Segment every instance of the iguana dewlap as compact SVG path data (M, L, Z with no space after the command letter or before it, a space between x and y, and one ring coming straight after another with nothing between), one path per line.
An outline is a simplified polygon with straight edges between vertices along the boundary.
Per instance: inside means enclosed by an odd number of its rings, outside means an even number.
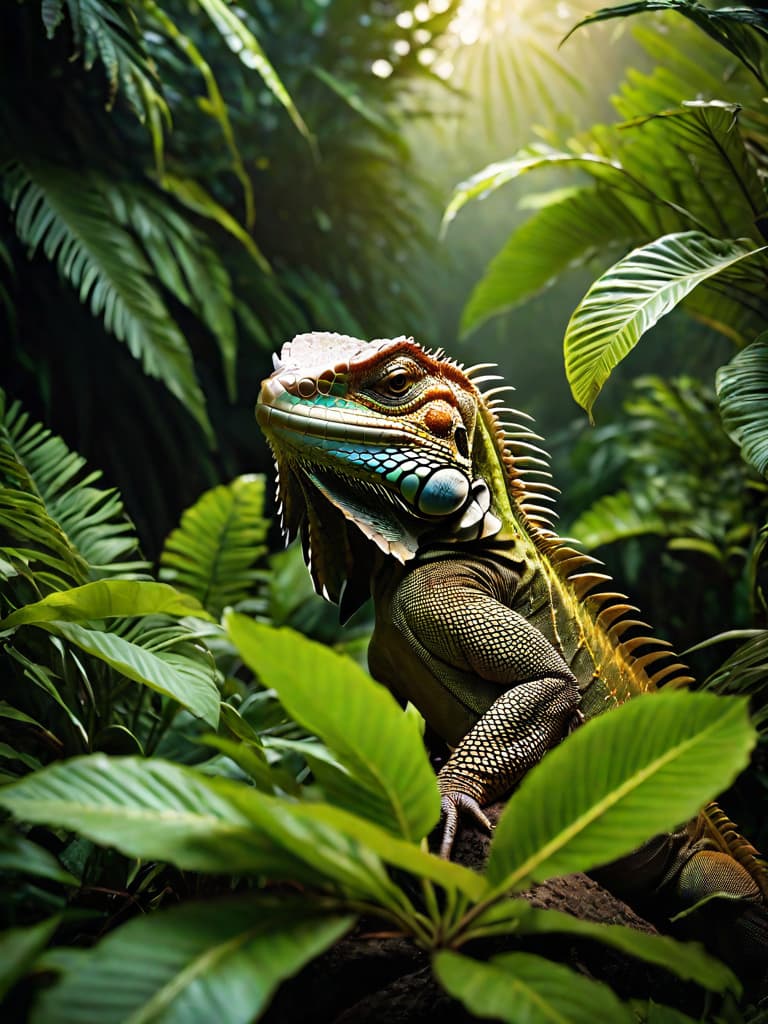
M608 592L595 560L570 548L552 532L549 507L553 492L542 451L522 415L504 406L504 386L480 392L482 366L466 370L440 353L430 353L406 337L365 342L335 333L301 334L283 347L272 375L263 383L256 415L276 458L281 516L287 539L300 535L315 588L349 616L372 592L377 620L369 652L370 670L403 702L412 701L434 731L455 749L438 775L445 821L443 852L449 854L460 810L487 824L482 806L508 792L517 780L580 721L659 685L681 685L691 680L664 643L652 639L623 596ZM648 885L674 885L688 903L720 890L757 902L765 883L749 843L731 835L722 812L709 811L674 836L664 837L642 854Z

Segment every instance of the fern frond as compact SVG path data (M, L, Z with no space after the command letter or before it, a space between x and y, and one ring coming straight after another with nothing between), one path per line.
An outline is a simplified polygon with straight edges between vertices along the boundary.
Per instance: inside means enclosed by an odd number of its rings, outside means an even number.
M38 591L59 590L91 580L113 576L132 577L145 570L147 563L141 561L132 525L125 515L121 500L115 491L94 486L101 472L87 472L84 458L68 449L63 441L38 423L31 422L16 402L6 409L5 394L0 390L0 556L31 581Z
M95 176L76 175L67 169L40 164L14 165L6 176L18 236L31 252L41 248L96 316L101 317L107 330L126 343L132 355L140 360L146 373L161 380L197 420L210 439L212 433L205 408L205 400L196 378L189 346L171 316L153 279L153 268L130 232L111 215L114 203L120 204L120 190ZM179 253L173 253L161 224L157 220L146 228L152 235L157 264L163 266L166 280L170 281L170 259L174 258L178 269Z
M237 478L232 483L209 490L183 514L180 526L171 533L166 542L160 561L160 578L195 596L212 615L219 617L226 606L234 605L252 595L260 574L255 565L266 552L265 542L269 523L263 516L264 480L262 476L250 475Z

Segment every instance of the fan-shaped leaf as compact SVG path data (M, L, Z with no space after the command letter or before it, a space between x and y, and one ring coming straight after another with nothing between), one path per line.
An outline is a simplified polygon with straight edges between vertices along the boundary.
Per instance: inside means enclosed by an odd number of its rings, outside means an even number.
M476 286L462 314L462 332L466 334L476 328L489 317L514 307L553 283L563 271L583 263L612 243L630 240L645 232L618 193L608 189L586 187L571 191L565 197L544 206L512 234Z
M738 353L728 364L718 370L716 378L717 393L724 426L741 448L744 459L763 475L768 477L768 331Z
M232 613L226 617L226 629L245 660L267 686L274 687L290 716L324 740L362 787L356 811L407 839L420 839L434 826L440 812L437 786L418 731L385 688L374 681L354 662L287 629L275 629Z
M683 300L697 285L765 251L734 240L719 240L694 231L664 236L635 250L618 262L595 281L573 314L567 328L564 343L566 371L574 398L590 414L600 390L614 368L634 347L645 332Z
M170 1024L248 1024L265 1010L278 984L341 937L354 923L354 917L323 915L302 899L283 896L278 900L263 894L248 894L239 898L186 905L136 918L112 933L76 962L59 983L42 994L31 1020L48 1024L122 1024L127 1021L151 1021Z
M527 953L502 954L483 963L452 952L438 952L433 961L436 975L447 992L459 1000L475 1016L519 1024L592 1024L596 1021L609 1021L613 1024L631 1024L635 1019L629 1007L621 1002L608 986L580 975L564 966Z
M160 560L160 577L197 598L212 615L219 617L226 606L235 604L252 595L260 573L254 566L266 552L265 542L269 524L263 515L264 491L264 477L255 475L240 476L230 484L217 487L207 492L183 514L180 526L172 532L166 541Z
M45 622L74 622L98 619L155 615L193 616L206 619L210 617L194 598L183 594L166 584L147 581L103 580L68 590L52 593L42 600L22 607L0 622L0 628L6 629L27 624L39 624Z
M572 525L569 531L588 549L642 535L653 534L664 536L673 531L669 517L664 517L647 500L643 493L635 494L629 491L621 491L597 499Z
M622 856L656 833L671 829L695 815L700 807L723 790L746 764L756 735L749 723L745 700L703 694L663 692L640 697L585 724L530 772L508 804L495 832L487 868L488 881L500 890L521 888L530 882L599 866ZM593 755L600 748L600 759Z

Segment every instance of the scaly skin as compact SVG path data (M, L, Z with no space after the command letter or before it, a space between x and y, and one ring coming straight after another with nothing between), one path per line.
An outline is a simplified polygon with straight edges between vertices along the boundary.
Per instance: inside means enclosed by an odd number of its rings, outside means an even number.
M477 386L486 379L404 338L366 342L335 334L308 334L285 345L261 391L256 414L275 455L284 529L288 539L300 533L315 587L349 616L372 592L377 620L369 652L370 671L404 703L410 700L453 751L438 776L444 819L442 854L449 857L461 812L488 826L482 806L507 793L532 765L581 721L660 685L684 685L691 680L664 643L651 638L622 595L594 591L609 578L594 570L599 563L567 546L553 532L545 506L553 492L534 434L498 396L504 387L481 394ZM720 890L758 904L768 893L755 853L715 808L673 835L649 843L623 864L649 887L672 889L688 904Z

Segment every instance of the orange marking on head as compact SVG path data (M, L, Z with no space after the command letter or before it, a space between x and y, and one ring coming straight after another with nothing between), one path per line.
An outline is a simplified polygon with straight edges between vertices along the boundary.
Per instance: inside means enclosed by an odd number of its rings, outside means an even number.
M424 415L424 423L428 430L436 437L445 437L449 435L453 426L453 417L450 411L444 407L436 406L430 406L426 411Z

